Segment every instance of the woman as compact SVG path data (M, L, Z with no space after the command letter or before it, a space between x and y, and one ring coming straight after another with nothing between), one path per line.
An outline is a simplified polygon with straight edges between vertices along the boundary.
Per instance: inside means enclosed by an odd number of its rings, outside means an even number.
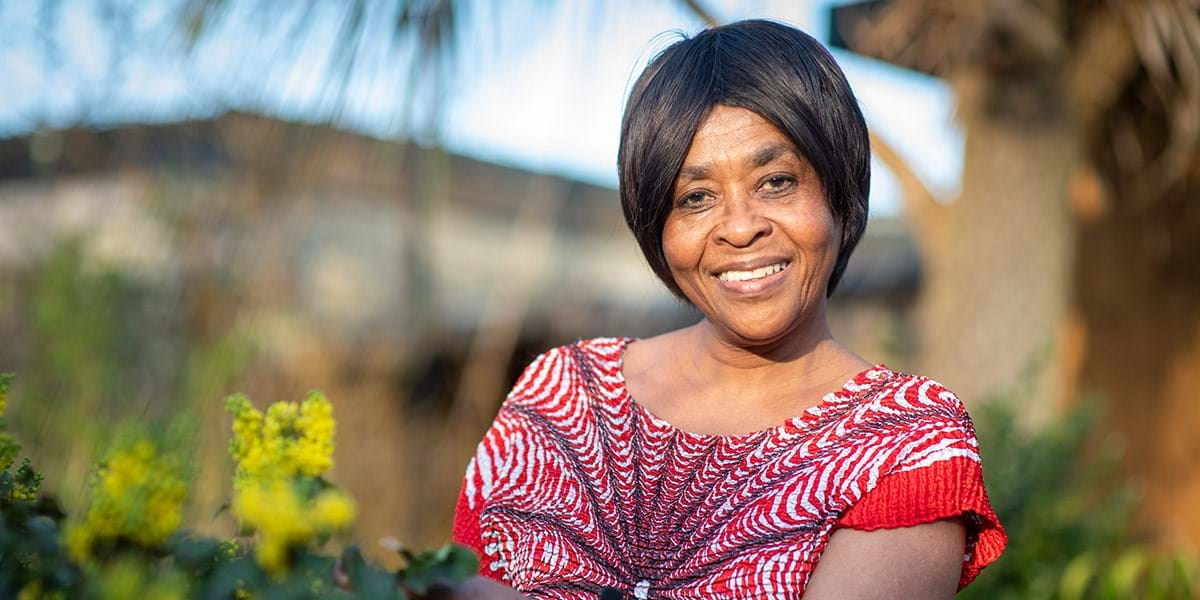
M480 553L483 575L533 597L796 598L949 598L1001 553L1006 539L985 494L973 426L957 396L934 381L866 361L831 337L825 299L833 293L866 224L869 166L867 129L848 84L830 54L812 38L786 25L744 20L675 43L652 61L631 91L623 122L619 155L620 191L625 216L653 271L674 294L704 313L699 324L647 339L601 338L548 350L524 370L468 467L456 515L455 539Z

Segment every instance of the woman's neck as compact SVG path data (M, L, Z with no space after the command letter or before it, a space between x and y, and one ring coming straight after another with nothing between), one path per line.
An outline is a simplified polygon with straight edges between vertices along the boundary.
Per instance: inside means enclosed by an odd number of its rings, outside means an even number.
M763 386L768 389L796 382L798 376L807 381L836 380L848 371L870 365L833 338L827 321L822 314L801 323L779 338L758 344L750 344L737 340L706 319L689 329L686 341L690 351L683 354L682 366L688 379L709 389L720 389L723 384L733 384L743 388Z

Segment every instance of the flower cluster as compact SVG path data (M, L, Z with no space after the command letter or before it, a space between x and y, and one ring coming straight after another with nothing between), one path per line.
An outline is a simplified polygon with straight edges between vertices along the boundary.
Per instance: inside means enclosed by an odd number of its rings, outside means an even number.
M93 596L103 599L134 598L153 598L159 600L184 600L189 597L190 583L185 573L166 565L159 565L148 563L132 555L117 560L107 567L96 572L92 585Z
M255 557L262 568L276 577L286 574L292 552L350 527L356 510L349 497L320 478L332 465L335 425L330 402L320 393L312 392L301 403L277 402L268 407L265 414L256 409L244 395L234 395L227 399L226 408L234 417L230 454L237 463L233 513L245 527L258 535Z
M28 458L25 458L12 477L11 482L11 487L8 500L12 502L35 502L43 479L42 475L33 469Z
M226 408L234 417L234 437L230 444L230 453L238 464L237 478L239 482L265 477L290 477L296 475L319 477L332 466L335 427L331 403L320 392L311 392L301 404L286 402L278 402L271 405L264 414L256 409L244 395L234 395L226 400Z
M279 478L250 483L242 487L235 496L233 510L244 526L253 529L259 537L255 550L255 556L260 565L272 575L283 575L287 570L290 551L306 546L313 541L345 529L353 523L355 508L347 495L335 489L325 489L309 498L296 482Z
M331 403L319 394L310 394L302 403L277 403L260 413L241 395L226 400L234 419L234 437L229 450L238 463L230 512L254 539L219 540L180 529L190 474L186 444L176 444L180 436L169 433L162 437L120 436L93 473L86 510L72 518L63 514L51 497L39 497L40 475L25 461L13 468L21 446L7 432L0 414L0 598L35 600L154 598L163 600L283 598L359 598L386 599L421 598L453 586L477 572L479 563L472 551L458 546L417 554L399 550L407 566L396 572L370 564L355 545L346 546L337 558L323 554L320 547L333 535L351 528L356 510L351 498L322 477L332 465L334 426ZM11 377L0 373L0 410Z
M181 474L183 466L177 457L161 452L155 442L142 438L117 447L95 472L89 508L81 522L73 523L67 533L67 543L73 557L83 563L90 558L92 549L96 544L125 541L147 548L159 547L181 524L183 504L189 493L187 482Z

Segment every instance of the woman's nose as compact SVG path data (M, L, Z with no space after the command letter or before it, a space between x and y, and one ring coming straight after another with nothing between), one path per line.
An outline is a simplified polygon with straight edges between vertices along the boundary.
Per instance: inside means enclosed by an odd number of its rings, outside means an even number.
M761 238L771 234L771 223L760 211L754 200L746 195L739 194L729 198L725 205L721 215L722 222L717 229L717 241L736 247L746 247L751 245Z

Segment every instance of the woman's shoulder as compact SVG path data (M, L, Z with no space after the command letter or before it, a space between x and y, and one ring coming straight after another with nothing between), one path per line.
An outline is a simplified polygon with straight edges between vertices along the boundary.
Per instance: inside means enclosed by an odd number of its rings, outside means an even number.
M895 450L889 456L895 470L907 470L929 465L943 460L960 457L979 463L978 443L973 422L964 404L958 396L939 381L924 375L886 369L886 376L871 387L843 418L852 423L857 430L871 432L867 435L856 437L862 444L877 444Z
M893 411L929 411L946 412L967 417L966 407L957 394L937 380L925 375L889 369L883 364L872 370L877 373L881 371L887 376L877 378L873 385L868 385L867 401L875 407L880 407Z

